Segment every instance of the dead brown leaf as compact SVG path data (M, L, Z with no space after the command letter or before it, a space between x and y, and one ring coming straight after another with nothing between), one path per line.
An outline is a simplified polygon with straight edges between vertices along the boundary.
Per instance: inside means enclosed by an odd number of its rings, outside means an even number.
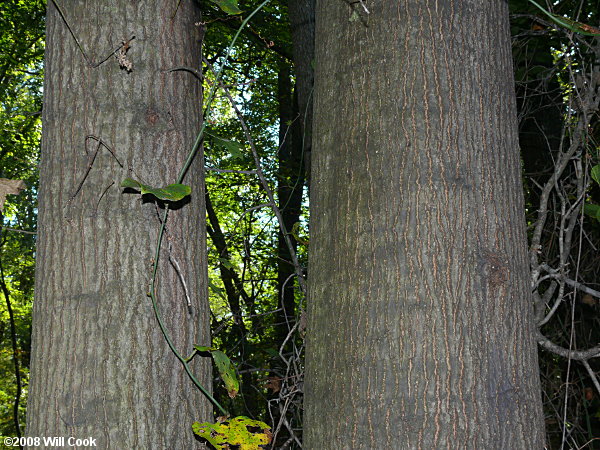
M281 389L281 383L282 379L279 377L273 376L269 376L271 377L267 377L267 379L265 383L265 387L268 389L272 390L273 394L278 393Z
M7 195L16 195L20 193L26 186L23 180L15 180L0 178L0 212L3 211L3 208Z

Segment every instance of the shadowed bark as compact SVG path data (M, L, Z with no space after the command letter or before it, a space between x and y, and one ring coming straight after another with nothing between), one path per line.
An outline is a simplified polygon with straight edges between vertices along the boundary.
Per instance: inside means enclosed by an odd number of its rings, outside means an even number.
M437 448L543 449L544 428L530 292L507 5L503 2L386 0L355 2L321 0L317 5L314 139L312 157L309 310L305 396L305 448L334 449Z
M118 187L123 179L130 176L154 187L174 183L199 129L201 92L196 79L183 72L166 72L177 66L198 66L200 61L200 39L193 24L200 19L193 2L182 2L173 18L177 2L154 1L144 2L60 1L68 25L81 45L80 49L52 1L48 4L39 218L36 287L33 321L33 351L27 425L28 436L95 437L98 448L171 448L186 449L199 447L190 428L193 420L211 420L212 405L197 391L166 343L159 328L147 292L163 206ZM192 186L192 196L171 211L159 267L158 307L174 342L183 355L190 354L193 344L209 345L204 200L201 154L197 157L183 182ZM201 383L210 390L212 384L208 359L191 364ZM128 40L127 54L110 54ZM186 296L180 276L187 282Z

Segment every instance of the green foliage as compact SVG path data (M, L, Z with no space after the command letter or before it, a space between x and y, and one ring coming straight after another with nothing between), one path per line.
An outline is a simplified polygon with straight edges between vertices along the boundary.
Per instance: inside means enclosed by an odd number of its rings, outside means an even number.
M240 160L244 160L244 156L241 151L242 145L235 141L227 139L225 139L208 132L206 132L206 138L217 148L224 150L230 154L232 159Z
M593 166L590 172L590 174L593 180L600 186L600 164Z
M219 6L222 10L228 14L233 15L241 14L243 12L238 8L238 4L237 0L211 0L211 1Z
M35 235L12 231L7 228L35 232L37 207L36 200L38 181L37 163L39 159L40 117L42 98L45 2L37 0L7 0L0 3L0 99L0 178L19 179L25 182L27 189L19 195L9 195L0 216L2 227L8 227L0 229L0 436L15 436L17 432L14 417L15 401L19 399L18 418L22 428L25 422L25 410L29 369L31 311L33 296L34 253ZM16 354L13 350L11 325L15 329ZM18 366L20 385L16 381L15 362ZM9 306L12 313L12 321L9 312Z
M199 352L209 352L211 355L221 377L224 383L230 398L235 398L239 390L239 380L238 380L235 367L225 353L212 347L204 346L195 346L193 347Z
M270 426L258 420L253 420L243 416L239 416L219 423L212 424L207 422L203 423L195 422L192 426L194 433L208 441L216 450L226 450L232 445L239 446L239 450L258 450L269 444L271 440Z
M130 178L127 178L121 182L121 187L136 189L140 191L142 195L149 194L161 200L172 201L179 201L191 194L191 189L189 186L180 184L171 184L162 188L156 188L149 186Z
M589 216L599 221L600 221L600 206L593 204L585 204L584 207L584 212Z

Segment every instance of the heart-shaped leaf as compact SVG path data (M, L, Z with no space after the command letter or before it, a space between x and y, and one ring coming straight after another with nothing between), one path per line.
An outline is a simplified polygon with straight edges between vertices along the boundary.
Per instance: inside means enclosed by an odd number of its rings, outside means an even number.
M150 194L161 200L172 201L178 201L191 194L191 189L189 186L181 184L171 184L162 188L156 188L143 184L136 180L127 177L121 184L121 187L132 188L140 191L142 195L145 194Z

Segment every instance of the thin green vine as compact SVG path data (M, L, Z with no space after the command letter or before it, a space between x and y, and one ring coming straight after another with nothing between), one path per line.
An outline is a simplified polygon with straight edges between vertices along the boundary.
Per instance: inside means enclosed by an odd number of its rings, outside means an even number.
M186 372L192 381L211 402L226 416L228 413L201 384L192 373L188 363L188 359L183 357L176 348L171 339L158 309L158 305L156 291L156 286L159 258L169 212L169 206L166 202L157 241L150 285L150 290L148 294L152 301L153 309L158 323L162 333L170 349L183 365ZM216 79L209 93L204 112L202 125L191 150L185 162L178 175L176 183L181 184L200 147L204 134L207 119L221 79L224 68L228 61L231 51L243 29L249 22L251 18L265 6L271 0L265 0L243 20L240 26L226 50L223 61L216 74Z

